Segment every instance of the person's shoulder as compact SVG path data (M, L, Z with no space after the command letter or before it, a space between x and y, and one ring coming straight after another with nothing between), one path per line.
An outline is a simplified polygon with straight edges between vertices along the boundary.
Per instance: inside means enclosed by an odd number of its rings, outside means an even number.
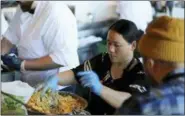
M67 15L72 14L68 12L70 12L69 6L68 8L67 4L63 3L63 1L37 1L38 7L39 8L42 10L44 10L46 12L50 12L50 15L57 16L57 17L61 17L62 15L63 19L64 17L65 19L64 14L69 14Z
M148 92L141 94L134 95L122 105L123 109L122 109L125 113L125 108L127 113L127 109L130 113L130 109L129 111L130 108L133 114L133 107L129 107L129 106L133 106L134 104L138 106L137 109L140 109L141 114L165 114L165 111L162 111L166 108L171 111L168 112L168 114L170 114L181 113L183 108L182 108L178 106L182 106L180 105L185 103L181 103L182 100L184 100L184 91L180 91L185 88L183 87L178 88L180 87L178 86L180 85L176 85L176 89L175 87L170 85L171 84L163 84L163 85L150 88ZM174 107L180 110L179 111L179 112L173 109ZM179 88L180 90L178 90Z
M70 26L73 27L72 25L76 25L76 18L68 6L61 1L49 1L50 5L51 3L52 10L52 12L51 10L54 20L54 21L63 22L63 25L65 25L65 24L70 27ZM69 22L71 23L68 23Z
M67 11L67 13L71 11L70 10L68 6L66 6L68 5L62 2L64 1L44 1L48 3L47 4L50 8L51 10L56 12L60 14L58 14L56 15L65 14Z
M53 21L50 23L55 24L56 29L57 28L59 27L63 29L64 27L65 29L63 30L70 30L68 29L74 30L71 28L75 28L77 27L76 20L75 16L74 15L67 5L62 2L64 1L42 1L44 6L42 7L41 8L45 11L43 12L48 12L49 14L48 13L48 17L50 20L48 21Z
M57 6L57 8L61 6L61 7L66 6L67 8L67 5L62 2L64 1L39 1L44 4L49 5L54 8L56 8Z
M180 93L173 91L173 88L167 87L168 86L164 86L160 87L156 87L149 90L151 91L145 94L141 94L137 96L134 97L135 100L139 105L143 114L164 114L167 112L163 110L166 109L168 109L168 114L176 114L180 113L185 110L184 109L183 107L183 111L181 105L181 104L185 104L183 103L185 102L181 103L184 98L184 92ZM174 107L179 110L180 111L175 111L174 108Z
M149 101L156 100L160 98L161 100L166 98L170 98L170 96L176 96L176 95L181 93L184 94L184 91L181 90L184 89L184 86L181 86L181 84L177 85L177 82L176 85L171 84L167 83L162 85L161 86L157 86L150 88L148 92L147 93L142 95L142 94L137 97L139 101L143 102L145 101Z

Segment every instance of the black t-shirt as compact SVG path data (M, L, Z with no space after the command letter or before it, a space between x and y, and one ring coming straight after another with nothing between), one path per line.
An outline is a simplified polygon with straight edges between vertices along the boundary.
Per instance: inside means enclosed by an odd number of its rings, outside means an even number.
M78 72L81 71L94 70L92 71L96 72L100 79L103 85L118 91L128 92L132 94L143 93L147 91L147 84L146 80L145 75L142 64L137 58L132 58L135 59L138 61L136 65L132 68L129 70L128 70L132 64L133 63L133 59L130 63L126 69L124 69L124 72L121 78L114 80L112 79L110 71L111 67L111 62L108 54L107 53L103 53L95 57L90 60L88 60L83 64L74 69L73 70L76 79L78 83L80 83L79 78L77 75ZM113 114L115 111L115 109L98 96L91 92L90 91L90 95L91 97L89 101L88 109L91 114L99 115L108 114Z

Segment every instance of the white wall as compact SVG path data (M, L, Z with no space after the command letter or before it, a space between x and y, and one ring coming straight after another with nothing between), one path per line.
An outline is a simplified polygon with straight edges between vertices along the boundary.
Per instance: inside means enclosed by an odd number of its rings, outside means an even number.
M112 18L117 17L116 10L116 1L62 1L68 5L72 5L75 6L75 14L78 21L79 22L91 22L90 17L88 17L88 14L91 13L93 17L93 21L99 21L106 20Z
M79 23L90 22L93 20L94 21L101 21L106 20L108 19L117 17L116 10L116 3L118 2L114 1L63 1L65 4L75 6L75 15L77 19L77 20ZM5 10L5 16L11 17L14 13L15 12L15 8L13 7L9 8L7 8L3 9L3 13ZM90 13L91 13L93 17L91 21L90 17L87 15Z
M174 7L172 12L172 16L178 18L183 18L184 20L184 8L180 8Z

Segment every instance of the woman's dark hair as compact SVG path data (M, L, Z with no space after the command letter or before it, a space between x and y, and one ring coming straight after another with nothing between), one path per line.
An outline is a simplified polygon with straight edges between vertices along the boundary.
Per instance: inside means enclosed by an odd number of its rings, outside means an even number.
M117 21L110 26L109 30L112 30L122 35L122 36L127 42L131 44L133 41L136 41L141 38L141 36L145 33L141 30L138 30L138 29L135 24L131 21L123 19L121 19Z

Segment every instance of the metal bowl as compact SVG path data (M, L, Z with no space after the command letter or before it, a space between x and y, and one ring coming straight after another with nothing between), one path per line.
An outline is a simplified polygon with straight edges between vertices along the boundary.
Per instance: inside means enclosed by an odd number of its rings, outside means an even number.
M81 102L82 104L83 102L83 106L82 109L81 109L77 111L75 109L71 112L67 114L61 114L63 115L75 115L79 114L90 115L90 113L84 110L87 108L88 104L88 102L83 98L73 93L69 92L59 91L59 94L63 96L68 95L70 95L75 98L80 100ZM47 115L44 113L42 113L34 111L30 109L27 109L28 113L28 115ZM60 115L60 114L56 114L59 115Z

